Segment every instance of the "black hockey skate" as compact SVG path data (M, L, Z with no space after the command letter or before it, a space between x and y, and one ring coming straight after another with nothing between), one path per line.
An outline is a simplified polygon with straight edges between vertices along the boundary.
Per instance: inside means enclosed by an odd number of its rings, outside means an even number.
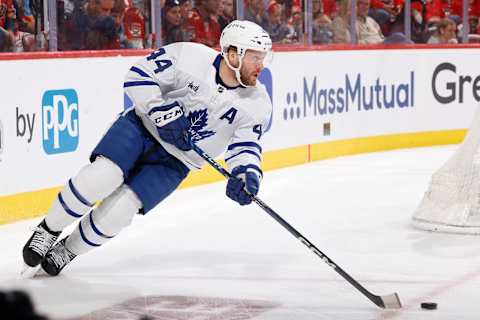
M65 243L67 238L64 238L53 247L46 255L44 259L41 264L43 270L51 276L55 276L59 274L63 268L73 260L77 256L71 252L65 247Z
M23 248L23 258L25 263L27 267L33 268L40 265L40 264L49 250L51 249L61 232L57 232L51 231L43 220L34 230L34 232Z

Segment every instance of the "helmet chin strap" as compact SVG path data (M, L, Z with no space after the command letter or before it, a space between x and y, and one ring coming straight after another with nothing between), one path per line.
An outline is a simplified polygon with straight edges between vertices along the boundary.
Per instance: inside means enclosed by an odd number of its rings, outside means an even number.
M248 87L248 85L244 84L241 79L240 71L241 65L242 67L243 56L239 55L238 55L239 59L239 66L236 68L231 65L227 56L225 56L225 61L227 65L235 74L235 76L240 85L244 87Z

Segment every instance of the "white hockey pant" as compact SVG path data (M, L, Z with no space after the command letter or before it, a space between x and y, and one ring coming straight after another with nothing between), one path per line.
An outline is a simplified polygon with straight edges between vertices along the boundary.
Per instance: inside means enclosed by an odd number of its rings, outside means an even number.
M46 219L47 226L54 231L60 231L77 219L90 212L95 203L104 199L115 191L123 182L123 174L121 170L115 163L108 159L100 156L94 162L83 167L75 177L69 180L65 187L61 190L47 214Z
M134 216L142 208L142 204L136 195L128 186L124 184L109 196L95 209L89 214L82 219L68 239L67 238L66 247L75 254L82 254L105 243L119 233L122 229L130 224Z

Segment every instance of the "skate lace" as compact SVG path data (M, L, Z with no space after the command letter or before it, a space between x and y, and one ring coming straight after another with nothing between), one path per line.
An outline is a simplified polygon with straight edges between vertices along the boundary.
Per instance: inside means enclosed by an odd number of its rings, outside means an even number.
M51 259L58 268L62 268L72 260L75 256L75 255L65 248L64 243L61 243L61 245L59 245L52 250L50 254L49 254Z
M42 256L44 256L53 245L55 242L57 238L57 236L51 234L47 231L44 229L40 227L36 227L33 231L34 231L33 237L31 242L29 246L32 250L38 253Z

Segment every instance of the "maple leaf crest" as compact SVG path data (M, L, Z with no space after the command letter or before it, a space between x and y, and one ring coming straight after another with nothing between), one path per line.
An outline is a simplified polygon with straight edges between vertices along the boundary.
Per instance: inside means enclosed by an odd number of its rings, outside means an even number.
M191 125L190 132L194 132L191 137L193 143L211 136L215 134L215 132L210 130L201 130L206 127L208 122L208 113L206 108L204 109L196 110L189 113L188 117L190 121Z

